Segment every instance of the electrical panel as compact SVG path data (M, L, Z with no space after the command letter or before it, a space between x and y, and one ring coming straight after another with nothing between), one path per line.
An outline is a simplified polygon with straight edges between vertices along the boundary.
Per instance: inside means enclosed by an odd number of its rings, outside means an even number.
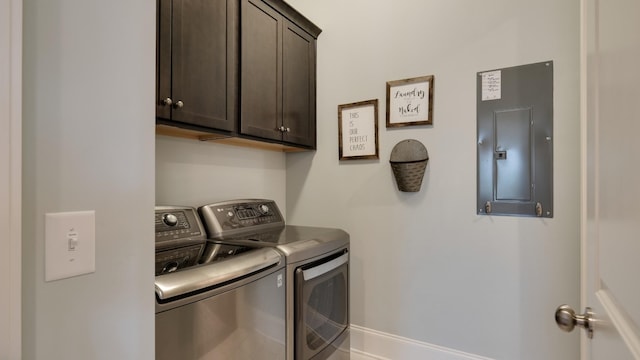
M482 72L477 73L477 213L481 215L509 215L516 216L553 217L553 61L538 63Z

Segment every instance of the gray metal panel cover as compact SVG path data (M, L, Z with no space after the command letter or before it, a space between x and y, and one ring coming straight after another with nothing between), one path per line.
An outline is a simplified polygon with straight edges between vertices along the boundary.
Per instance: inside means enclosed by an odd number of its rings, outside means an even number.
M477 172L477 214L553 217L553 61L539 63L477 73L477 82Z

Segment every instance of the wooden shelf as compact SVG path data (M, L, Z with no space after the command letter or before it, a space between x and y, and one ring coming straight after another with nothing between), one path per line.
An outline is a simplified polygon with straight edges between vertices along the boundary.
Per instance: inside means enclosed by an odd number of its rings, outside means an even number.
M157 124L156 127L156 135L160 135L183 138L200 141L210 141L222 144L266 150L270 151L285 152L296 152L309 151L311 150L297 147L274 143L267 142L227 135L211 133L166 125Z

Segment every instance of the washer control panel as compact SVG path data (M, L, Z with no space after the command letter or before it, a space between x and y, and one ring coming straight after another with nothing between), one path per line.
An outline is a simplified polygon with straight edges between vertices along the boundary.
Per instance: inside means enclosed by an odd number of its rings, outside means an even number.
M191 207L169 206L157 206L155 209L155 222L156 246L161 245L166 245L179 243L180 241L189 242L189 240L196 240L201 242L206 239L206 235L197 214L196 210Z
M211 204L203 206L198 209L210 238L216 238L233 235L240 232L244 232L252 230L258 230L270 228L281 227L285 225L284 220L274 200L256 199L249 199L247 200L234 200Z

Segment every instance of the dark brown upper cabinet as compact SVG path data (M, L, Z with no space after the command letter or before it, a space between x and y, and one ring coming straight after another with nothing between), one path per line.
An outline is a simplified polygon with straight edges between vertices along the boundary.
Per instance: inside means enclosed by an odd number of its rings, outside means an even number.
M241 51L240 134L312 149L316 149L316 40L321 30L284 2L279 0L241 0Z
M197 129L216 130L231 132L236 131L238 102L238 33L239 5L238 0L209 0L205 1L185 0L157 0L157 69L156 110L157 123Z

